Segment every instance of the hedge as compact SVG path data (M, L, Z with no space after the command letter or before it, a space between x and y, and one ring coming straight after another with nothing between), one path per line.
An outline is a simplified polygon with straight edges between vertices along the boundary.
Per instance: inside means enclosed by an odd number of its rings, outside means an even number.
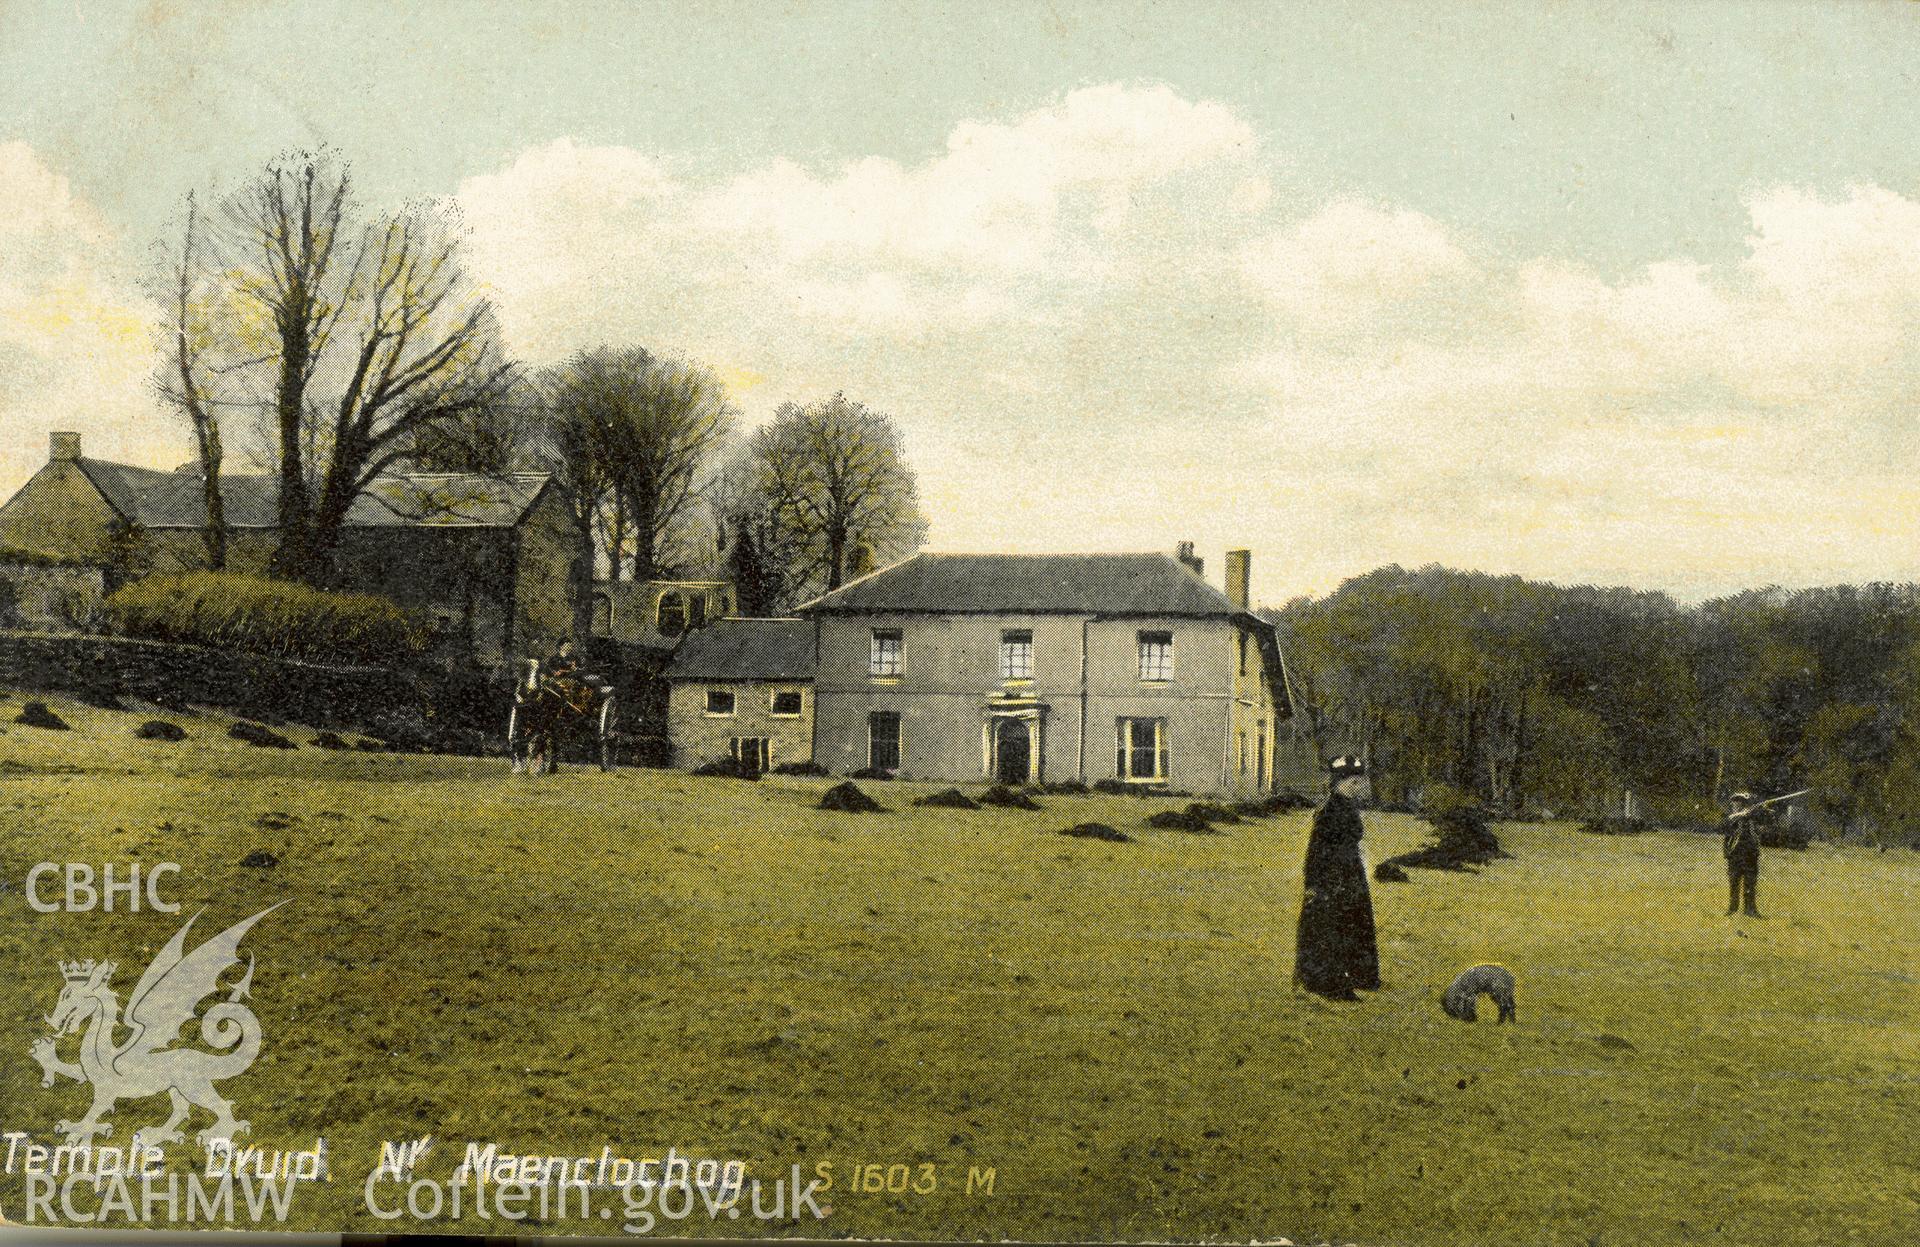
M48 568L81 568L102 566L103 560L64 555L59 555L14 546L0 546L0 565Z
M111 625L123 635L318 662L386 665L415 656L425 647L426 635L419 623L396 603L375 595L320 591L293 583L230 573L194 572L150 577L125 586L108 597L106 604Z

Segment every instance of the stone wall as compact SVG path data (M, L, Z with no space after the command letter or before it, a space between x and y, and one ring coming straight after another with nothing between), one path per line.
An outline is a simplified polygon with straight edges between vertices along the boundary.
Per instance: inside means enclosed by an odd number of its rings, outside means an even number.
M432 695L415 677L379 668L331 666L175 644L115 637L0 632L0 686L23 690L57 692L92 700L132 698L168 705L204 705L228 709L248 717L380 733L395 717L425 718Z

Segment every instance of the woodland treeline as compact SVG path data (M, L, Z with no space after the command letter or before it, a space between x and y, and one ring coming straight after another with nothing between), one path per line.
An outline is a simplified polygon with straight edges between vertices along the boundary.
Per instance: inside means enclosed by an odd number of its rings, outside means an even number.
M1347 582L1329 597L1296 600L1267 615L1279 626L1293 690L1323 749L1362 750L1372 759L1376 790L1385 801L1418 803L1438 784L1462 791L1494 809L1569 817L1621 812L1628 797L1652 819L1680 823L1711 820L1718 802L1736 788L1771 793L1813 787L1807 810L1823 832L1887 843L1920 843L1920 586L1883 584L1788 591L1764 588L1685 607L1661 593L1616 588L1570 587L1430 566L1414 572L1392 565Z

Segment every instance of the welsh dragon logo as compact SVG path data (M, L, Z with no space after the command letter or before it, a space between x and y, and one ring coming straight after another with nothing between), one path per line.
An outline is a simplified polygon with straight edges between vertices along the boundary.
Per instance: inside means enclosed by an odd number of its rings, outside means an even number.
M96 1135L111 1135L115 1127L104 1117L122 1099L141 1099L167 1092L172 1113L158 1129L135 1132L136 1142L153 1146L182 1140L180 1127L195 1106L214 1114L215 1122L196 1136L198 1142L231 1138L249 1129L249 1123L234 1117L232 1103L218 1094L213 1083L242 1074L255 1060L262 1044L259 1020L245 1004L254 970L250 954L245 975L199 1018L198 1039L216 1051L172 1047L202 1001L217 991L219 978L239 962L236 948L248 930L278 904L239 922L187 954L186 938L198 914L188 920L151 962L130 994L124 1021L111 982L116 962L59 963L65 985L47 1022L53 1034L36 1039L30 1053L43 1069L42 1087L51 1087L60 1075L92 1086L92 1106L81 1120L57 1123L69 1146L87 1144ZM56 1040L83 1029L78 1065L59 1059ZM124 1040L116 1039L116 1031L132 1032Z

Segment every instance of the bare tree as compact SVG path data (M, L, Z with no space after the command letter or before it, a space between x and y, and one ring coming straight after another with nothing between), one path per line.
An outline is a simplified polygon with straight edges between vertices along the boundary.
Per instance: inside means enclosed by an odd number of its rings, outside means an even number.
M537 386L517 385L494 405L474 408L460 417L431 422L418 429L398 463L410 471L426 473L458 473L497 478L519 472L542 472L547 470L543 441L544 417L540 409Z
M631 546L634 579L652 579L675 560L682 531L694 517L694 504L722 446L731 435L738 416L722 384L712 370L682 360L658 358L640 347L585 351L561 366L555 399L564 409L562 423L575 430L578 450L598 456L602 489L597 499L607 537L608 563L615 577Z
M325 580L350 505L376 478L406 458L426 429L505 409L515 372L501 345L491 301L475 291L459 265L459 240L447 221L426 213L407 213L368 227L362 240L356 280L349 290L350 332L358 339L332 410L319 418L326 458L313 513L309 542L310 576Z
M162 329L163 346L156 386L163 399L185 414L193 431L202 482L204 514L202 532L209 567L219 571L226 566L228 533L220 477L224 458L217 384L222 377L244 367L251 361L235 358L217 329L210 287L216 265L210 264L194 195L187 195L181 247L168 261L168 318Z
M361 224L347 170L330 153L284 156L224 202L222 248L232 295L232 338L259 345L272 374L257 387L279 480L275 573L323 585L332 579L334 554L349 508L374 479L420 453L437 427L504 410L515 371L502 352L491 303L471 285L460 264L460 235L454 223L434 210L413 209Z
M783 579L790 594L813 588L832 590L843 584L857 562L891 561L916 549L924 538L926 522L920 509L915 475L905 458L903 440L892 418L840 395L811 405L784 404L752 440L753 481L778 536L771 548L764 542L760 553L785 562Z
M287 154L271 163L259 176L224 202L225 232L232 251L230 274L240 304L234 336L255 339L275 366L269 403L279 479L277 517L281 540L272 564L281 575L312 577L311 504L305 455L309 433L307 392L346 302L338 261L342 231L349 209L350 177L330 151Z
M632 393L633 403L615 425L613 474L633 544L635 579L651 579L676 560L675 543L690 520L699 490L712 475L719 450L733 435L739 415L719 378L708 368L683 360L655 358Z

